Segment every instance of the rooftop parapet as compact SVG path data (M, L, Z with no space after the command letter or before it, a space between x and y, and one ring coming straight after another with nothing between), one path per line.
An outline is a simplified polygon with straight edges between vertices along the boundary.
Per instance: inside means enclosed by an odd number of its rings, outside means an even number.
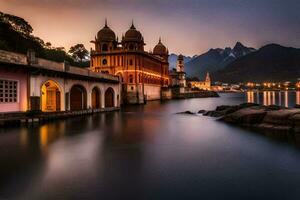
M117 76L102 73L98 72L93 72L89 69L72 66L68 65L67 63L63 62L62 63L44 59L42 58L36 58L35 62L33 63L29 63L27 55L1 50L0 51L0 62L5 63L21 65L24 65L24 67L29 67L29 66L41 69L44 69L58 72L62 72L70 74L88 77L95 78L105 79L118 82L119 80Z
M15 53L2 50L0 50L0 61L2 62L16 64L27 65L27 56L23 54Z

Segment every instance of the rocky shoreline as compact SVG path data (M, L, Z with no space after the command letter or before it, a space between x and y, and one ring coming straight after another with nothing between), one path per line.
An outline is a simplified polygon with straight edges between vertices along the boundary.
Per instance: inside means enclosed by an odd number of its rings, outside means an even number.
M186 93L173 93L172 98L173 99L180 99L197 98L201 98L216 97L220 97L218 93L213 91L208 91L204 90L204 91L185 92Z
M276 131L292 133L300 133L300 109L298 105L294 108L286 108L274 105L270 106L263 106L258 104L250 103L246 103L238 105L230 106L226 105L218 106L216 109L211 111L201 110L196 113L189 111L182 112L182 114L201 114L205 116L209 116L219 118L217 119L226 123L233 124L245 127L249 127L258 129L266 131Z

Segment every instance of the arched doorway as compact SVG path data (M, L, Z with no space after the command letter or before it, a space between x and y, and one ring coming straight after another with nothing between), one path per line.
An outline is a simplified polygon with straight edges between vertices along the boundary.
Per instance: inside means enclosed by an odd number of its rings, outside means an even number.
M87 97L86 90L83 86L79 85L73 85L70 91L70 110L82 110L87 108Z
M110 86L105 92L105 107L114 107L114 91Z
M51 80L49 80L44 83L41 88L41 110L44 112L51 112L60 111L61 109L61 93L60 89L58 85L55 81Z
M122 72L121 74L120 72L116 74L119 78L120 83L123 83L123 79Z
M98 87L94 87L92 90L92 108L95 109L99 109L100 107L100 91Z

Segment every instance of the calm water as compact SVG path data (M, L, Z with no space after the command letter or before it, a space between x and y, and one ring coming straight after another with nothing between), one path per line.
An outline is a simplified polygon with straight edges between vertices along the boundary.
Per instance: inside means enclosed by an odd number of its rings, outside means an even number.
M294 104L300 105L300 91L293 92L283 91L278 92L273 91L269 91L257 92L250 91L246 93L246 96L247 102L256 103L266 105L278 105L286 107L293 107L296 105Z
M0 131L0 199L112 199L290 199L300 199L300 149L295 146L300 139L295 136L281 136L277 139L271 139L251 131L226 125L212 118L199 116L177 115L173 113L187 110L212 109L221 104L235 104L247 101L248 97L241 94L222 94L221 98L191 99L187 100L169 101L164 103L152 102L144 106L133 106L124 108L122 112L117 112L79 118L75 118L30 128L13 128Z

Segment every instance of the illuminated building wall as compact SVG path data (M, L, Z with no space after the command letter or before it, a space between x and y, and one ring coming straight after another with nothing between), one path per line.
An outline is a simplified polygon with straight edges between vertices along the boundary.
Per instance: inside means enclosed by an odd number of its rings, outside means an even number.
M91 71L106 73L119 76L120 80L122 83L122 99L127 103L144 103L144 100L155 100L161 98L161 88L169 85L168 62L168 49L162 44L161 39L153 50L153 53L144 52L144 40L142 34L132 25L119 42L114 32L106 24L98 33L93 42L95 44L95 48L91 53Z
M206 77L204 81L191 81L190 83L192 88L197 88L201 90L211 90L211 81L209 73L208 74L207 72Z

